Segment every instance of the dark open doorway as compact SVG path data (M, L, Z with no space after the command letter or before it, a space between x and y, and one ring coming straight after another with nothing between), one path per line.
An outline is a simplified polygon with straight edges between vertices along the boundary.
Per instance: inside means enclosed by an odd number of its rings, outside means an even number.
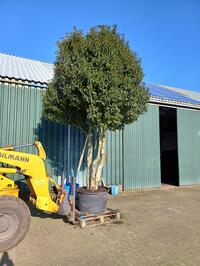
M161 165L161 183L166 184L174 185L178 186L179 184L178 160L178 156L177 135L177 111L175 108L161 107L160 108L160 143Z

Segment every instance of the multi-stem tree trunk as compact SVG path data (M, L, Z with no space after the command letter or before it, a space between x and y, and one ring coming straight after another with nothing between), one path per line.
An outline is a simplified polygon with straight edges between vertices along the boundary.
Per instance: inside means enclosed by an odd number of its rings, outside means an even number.
M105 157L105 140L106 142L105 135L105 130L101 128L99 131L98 140L98 149L96 158L93 162L92 167L92 175L90 178L90 187L88 187L92 190L97 190L100 182L102 171L104 163Z

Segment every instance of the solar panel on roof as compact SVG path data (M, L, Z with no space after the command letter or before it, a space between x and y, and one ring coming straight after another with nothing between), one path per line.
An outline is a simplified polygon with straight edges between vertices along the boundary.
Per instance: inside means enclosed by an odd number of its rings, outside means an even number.
M163 86L147 84L145 86L148 88L151 96L154 97L162 99L166 100L165 99L169 100L182 102L196 104L200 104L200 101L195 100L188 97L180 93L173 91L167 89L162 87Z

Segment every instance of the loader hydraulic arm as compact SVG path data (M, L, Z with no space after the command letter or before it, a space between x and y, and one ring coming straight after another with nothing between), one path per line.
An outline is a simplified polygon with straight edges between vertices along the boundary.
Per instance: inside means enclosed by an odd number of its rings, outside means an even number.
M0 194L4 189L6 190L9 186L14 189L14 181L6 176L6 174L10 174L19 173L25 176L28 186L30 190L30 198L32 202L37 208L42 210L56 213L59 212L60 207L65 196L61 189L46 173L45 166L44 162L46 158L46 154L41 143L37 141L32 144L28 144L16 146L8 146L0 148L0 163L3 165L0 169ZM15 150L18 148L22 148L26 146L30 146L34 144L38 151L38 155L34 154L24 153ZM49 182L52 183L56 191L52 197L49 190Z

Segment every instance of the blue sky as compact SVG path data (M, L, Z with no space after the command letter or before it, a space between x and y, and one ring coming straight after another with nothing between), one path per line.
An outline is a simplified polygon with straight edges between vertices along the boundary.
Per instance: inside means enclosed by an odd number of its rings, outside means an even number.
M131 48L137 52L142 61L142 66L145 74L144 81L154 83L200 91L200 0L152 0L103 0L99 1L91 0L75 0L71 1L57 0L0 0L0 52L2 52L39 60L54 62L56 49L56 41L63 37L65 33L70 32L74 26L86 31L92 26L99 24L118 24L118 31L124 34L129 43Z

